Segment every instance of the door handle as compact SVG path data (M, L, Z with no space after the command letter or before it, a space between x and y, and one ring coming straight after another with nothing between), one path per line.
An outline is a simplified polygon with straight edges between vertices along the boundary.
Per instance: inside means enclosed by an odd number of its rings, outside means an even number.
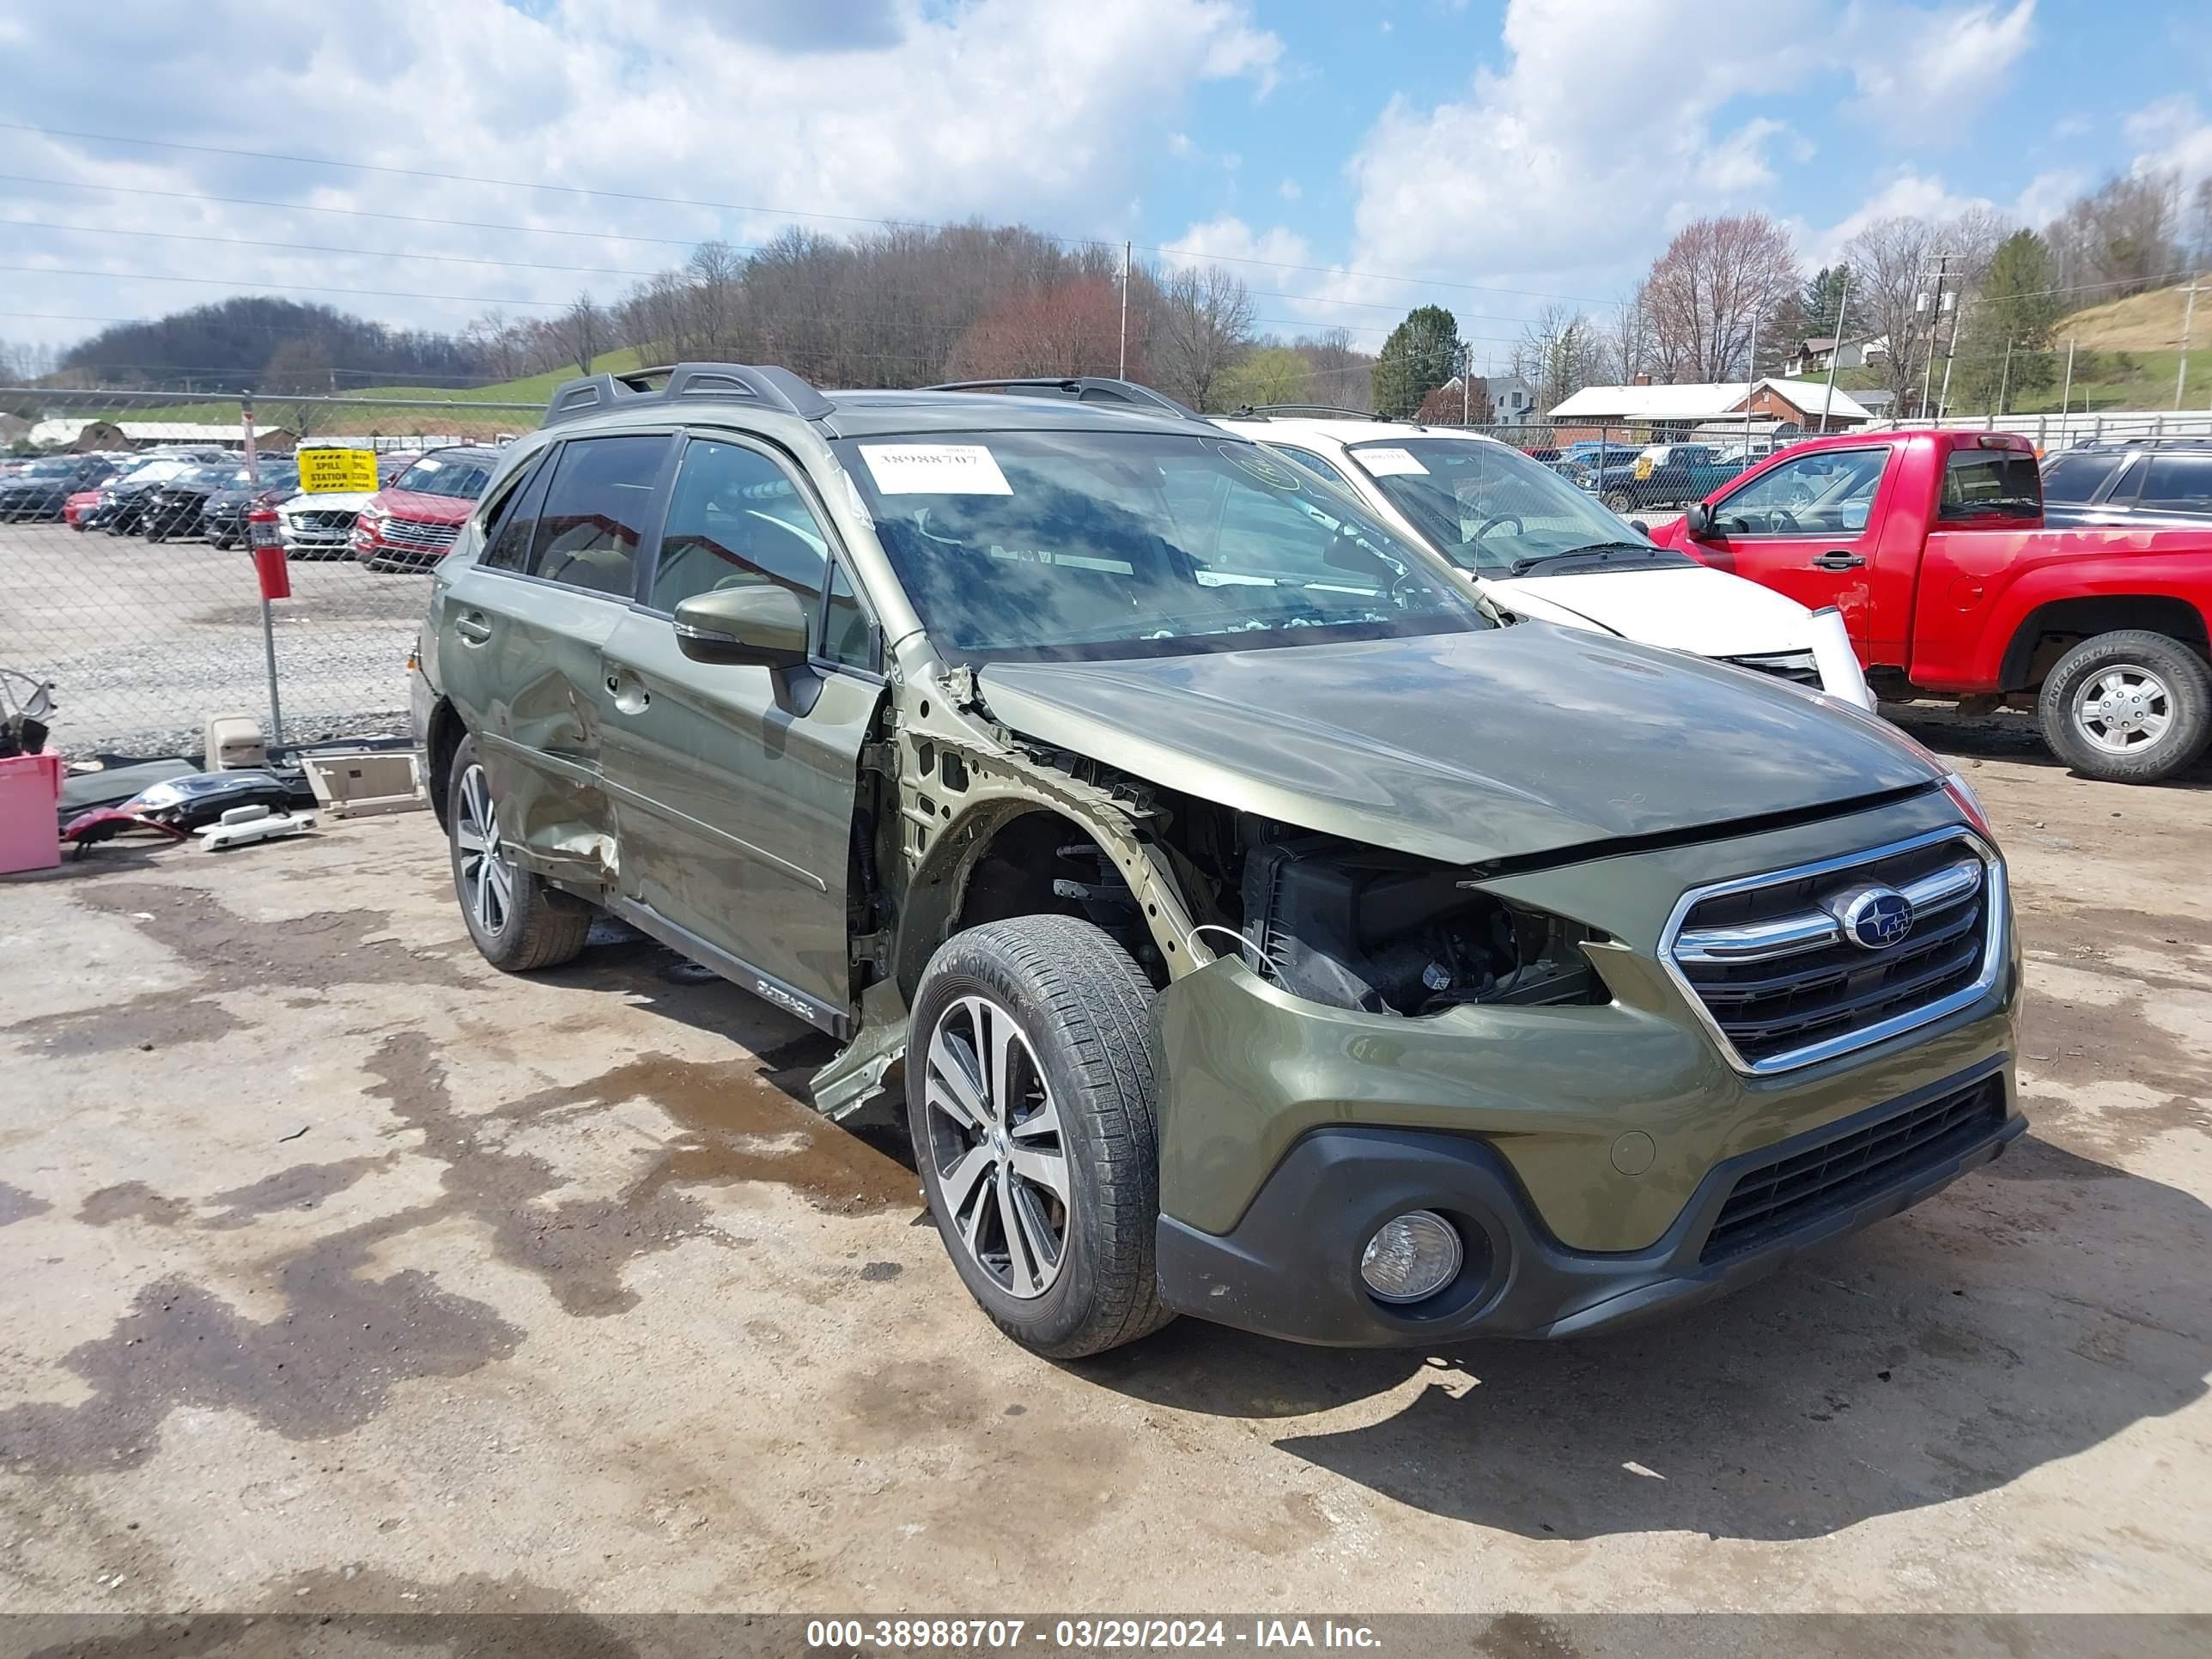
M1811 568L1828 571L1843 571L1863 567L1866 562L1863 556L1844 550L1826 551L1811 562Z
M453 625L453 630L457 637L465 643L471 645L484 645L491 640L491 630L487 621L480 613L471 613L458 619Z

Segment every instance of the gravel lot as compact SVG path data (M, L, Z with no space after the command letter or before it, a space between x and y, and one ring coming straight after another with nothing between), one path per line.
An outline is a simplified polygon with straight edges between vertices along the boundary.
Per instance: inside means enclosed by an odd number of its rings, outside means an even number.
M570 968L526 981L487 970L465 940L428 814L364 822L228 856L124 850L0 886L0 1051L15 1081L0 1127L0 1611L910 1610L2191 1610L2212 1605L2212 922L2203 787L2130 790L2070 778L1998 728L1920 732L1965 755L2012 853L2032 982L2021 1073L2033 1131L2008 1157L1923 1207L1674 1323L1577 1344L1472 1344L1435 1354L1306 1351L1190 1322L1097 1362L1054 1366L1010 1346L974 1311L927 1224L898 1134L827 1126L802 1103L822 1042L769 1008L612 929ZM1909 1626L1862 1650L1936 1650ZM1554 1658L1579 1650L1542 1632L1511 1650Z
M0 524L0 663L56 683L61 716L55 723L54 745L74 753L161 754L198 749L207 715L240 713L269 721L259 597L249 557L238 549L222 553L198 541L149 544L138 538L77 532L58 525ZM404 665L425 599L423 579L408 573L377 574L350 561L291 562L294 598L276 603L276 648L287 735L294 740L404 729L407 701Z

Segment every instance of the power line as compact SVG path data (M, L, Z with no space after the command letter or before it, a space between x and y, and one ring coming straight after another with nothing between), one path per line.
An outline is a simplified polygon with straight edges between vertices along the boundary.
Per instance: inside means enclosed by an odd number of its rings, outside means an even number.
M228 288L252 288L288 292L308 292L445 301L472 305L526 306L560 310L568 308L568 301L429 294L410 291L263 283L238 279L196 277L164 274L139 273L0 264L0 270L47 276L65 276L129 281L159 282Z
M647 280L662 273L605 267L581 267L532 262L520 262L470 256L408 252L398 250L325 246L195 233L173 233L124 228L55 224L41 221L0 219L0 228L22 228L95 235L123 235L373 258L396 258L483 265L510 269L635 277Z
M507 179L379 164L49 128L34 124L0 120L0 128L46 137L270 161L294 166L310 166L511 190L538 190L573 196L757 216L942 232L961 228L944 223L765 206L560 184ZM1270 260L1161 245L1137 245L1146 252L1184 258L1364 280L1401 283L1439 289L1602 305L1611 301L1571 295ZM1104 239L1036 231L1045 240L1075 246L1111 246Z

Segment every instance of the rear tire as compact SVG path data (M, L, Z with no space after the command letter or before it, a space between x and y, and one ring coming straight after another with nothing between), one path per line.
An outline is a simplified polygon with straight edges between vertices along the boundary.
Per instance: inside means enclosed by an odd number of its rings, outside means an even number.
M2083 641L2063 657L2046 678L2039 699L2039 721L2050 748L2072 770L2101 781L2140 784L2161 780L2191 763L2212 740L2212 670L2180 641L2148 630L2128 629L2107 633Z
M472 733L458 745L452 764L447 823L456 893L471 937L487 962L506 972L522 973L560 965L572 960L585 946L595 908L516 866L505 854L495 801Z
M915 1001L906 1070L908 1120L931 1212L957 1272L982 1310L1007 1336L1040 1355L1061 1360L1095 1354L1152 1334L1174 1317L1159 1302L1155 1265L1159 1158L1148 1013L1154 990L1127 953L1098 927L1072 917L1036 915L986 924L949 939L926 967Z
M1615 489L1604 493L1603 504L1610 510L1618 514L1628 513L1634 508L1635 503L1632 495L1627 490Z

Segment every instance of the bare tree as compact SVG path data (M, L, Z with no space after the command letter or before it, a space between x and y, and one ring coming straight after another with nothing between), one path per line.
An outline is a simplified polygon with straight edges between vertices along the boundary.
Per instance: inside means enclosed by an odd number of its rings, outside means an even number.
M2179 175L2169 170L2116 177L2071 203L2045 233L2054 253L2059 283L2083 303L2122 296L2172 281L2189 258L2184 246Z
M1255 310L1245 283L1217 264L1179 269L1159 282L1154 327L1156 370L1165 389L1196 408L1206 409L1221 379L1247 349Z
M1653 331L1650 307L1644 284L1639 283L1631 296L1619 306L1611 334L1601 343L1607 361L1601 371L1622 384L1632 383L1639 374L1657 376L1658 346Z
M576 362L580 373L589 374L597 355L608 348L608 324L605 314L586 289L563 313L556 327L566 356Z
M1909 398L1918 396L1932 333L1939 319L1933 294L1942 234L1940 225L1923 217L1896 216L1872 222L1850 240L1844 252L1853 275L1850 307L1854 336L1882 343L1887 351L1881 362L1888 389L1897 395L1900 412Z
M1372 410L1373 355L1357 349L1348 329L1339 327L1292 341L1291 347L1308 361L1310 392L1321 403L1356 410Z
M2212 174L2198 181L2191 195L2191 216L2193 268L2201 272L2212 265Z
M1681 229L1651 267L1644 285L1656 361L1669 380L1720 381L1748 374L1755 342L1772 331L1784 308L1795 302L1801 282L1796 256L1786 230L1763 213L1698 219Z
M1539 409L1547 410L1601 378L1607 370L1607 348L1597 327L1583 313L1553 304L1528 325L1514 349L1511 362L1514 376L1529 385Z

